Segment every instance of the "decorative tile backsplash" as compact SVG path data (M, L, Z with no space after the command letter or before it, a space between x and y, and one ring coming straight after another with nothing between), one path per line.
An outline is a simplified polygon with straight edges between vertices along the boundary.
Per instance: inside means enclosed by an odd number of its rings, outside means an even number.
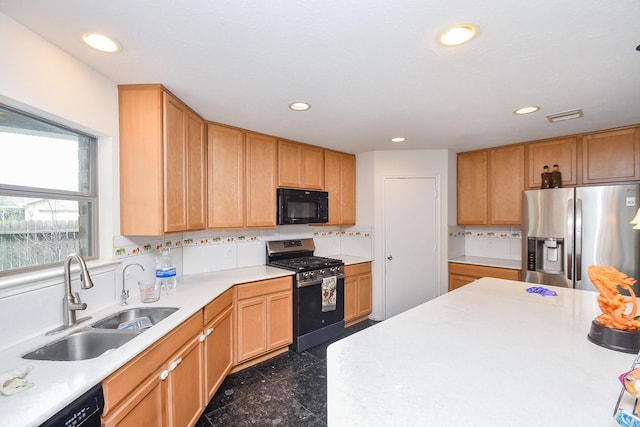
M522 234L520 228L516 227L461 227L455 226L449 228L449 257L454 258L462 256L473 256L517 260L521 259Z
M279 240L301 238L313 238L316 245L315 255L328 256L344 253L357 256L371 257L373 252L372 232L370 228L353 227L343 230L338 227L313 227L305 225L290 225L266 230L226 230L220 231L212 230L166 235L162 237L152 236L114 236L114 259L124 259L142 256L155 256L161 248L182 249L178 251L172 251L172 256L182 258L176 262L182 267L182 274L190 274L266 264L265 242L271 240Z

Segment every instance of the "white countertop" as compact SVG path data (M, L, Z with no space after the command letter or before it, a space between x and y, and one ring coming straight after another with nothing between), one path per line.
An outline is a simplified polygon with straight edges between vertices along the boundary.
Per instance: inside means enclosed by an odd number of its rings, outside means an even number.
M497 258L482 257L466 256L454 258L447 260L451 262L467 264L472 264L485 266L502 268L520 270L522 267L522 261L518 260L513 260Z
M333 258L340 259L344 262L345 265L352 265L367 262L371 262L374 260L370 258L369 258L354 256L339 254L341 255L333 255L329 256L329 258Z
M598 294L587 291L553 287L559 296L550 298L525 292L530 283L489 278L483 278L330 345L327 352L328 382L328 426L333 427L350 426L614 426L613 411L621 386L617 377L631 368L635 355L609 350L589 342L587 336L593 318L600 313L596 300ZM625 403L630 402L629 395L625 393Z
M118 305L94 314L90 320L66 332L53 336L40 335L0 352L0 372L5 372L21 366L34 366L26 379L36 385L13 396L0 396L0 425L7 427L37 426L48 419L84 393L184 321L222 293L236 284L292 275L293 272L266 266L251 267L182 277L178 279L177 289L168 295L163 294L158 302L150 304L141 304L138 296L130 298L128 307L144 306L179 307L178 311L118 348L93 359L70 362L60 362L29 360L22 359L21 355L65 336L71 331L85 328L101 318L126 308Z

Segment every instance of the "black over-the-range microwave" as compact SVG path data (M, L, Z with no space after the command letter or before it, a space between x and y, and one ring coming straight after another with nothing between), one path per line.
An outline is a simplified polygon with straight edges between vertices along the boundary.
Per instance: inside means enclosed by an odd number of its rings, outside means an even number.
M277 189L277 204L278 208L277 215L279 225L286 224L319 224L328 222L328 192L282 188Z

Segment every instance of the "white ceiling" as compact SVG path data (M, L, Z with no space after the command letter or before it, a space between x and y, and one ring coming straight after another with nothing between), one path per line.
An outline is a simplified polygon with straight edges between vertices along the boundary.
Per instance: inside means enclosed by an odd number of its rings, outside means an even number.
M459 151L640 123L640 52L635 49L640 43L640 1L636 0L254 0L0 0L0 11L118 83L162 83L206 119L303 142L354 153L391 149L449 148ZM436 41L438 34L450 25L470 22L480 27L477 39L456 48L442 47ZM106 54L91 50L81 42L80 35L93 30L116 38L124 48L118 54ZM577 108L585 110L583 118L550 125L544 115ZM525 105L540 105L540 112L518 117L511 112ZM287 104L302 100L313 104L308 112L292 112ZM408 138L404 145L389 142L395 135Z

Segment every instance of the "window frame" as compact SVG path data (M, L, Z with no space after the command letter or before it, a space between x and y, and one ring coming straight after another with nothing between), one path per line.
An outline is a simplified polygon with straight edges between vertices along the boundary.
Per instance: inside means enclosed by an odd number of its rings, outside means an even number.
M49 199L54 200L63 200L86 203L91 207L88 217L89 224L87 236L88 241L87 246L92 254L82 256L87 260L94 260L99 258L99 214L98 167L97 151L98 137L43 117L0 103L0 107L30 118L78 135L88 139L89 185L89 191L85 192L54 189L49 188L14 185L0 183L0 196ZM29 266L0 271L0 277L15 275L44 270L63 265L64 259L57 262Z

